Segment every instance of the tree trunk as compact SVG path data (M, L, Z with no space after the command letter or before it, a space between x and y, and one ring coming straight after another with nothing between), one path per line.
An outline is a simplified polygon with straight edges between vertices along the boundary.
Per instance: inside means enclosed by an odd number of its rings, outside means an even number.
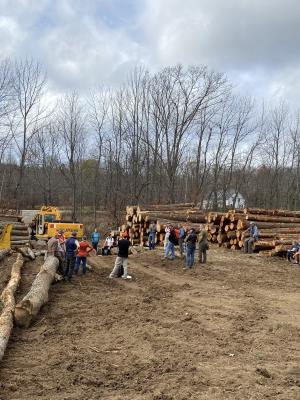
M13 328L13 315L15 307L15 298L14 296L20 281L21 277L21 269L24 263L22 255L18 253L17 259L12 267L11 273L11 277L6 287L3 291L1 296L1 300L3 304L3 309L0 318L0 362L2 359L10 336Z
M59 261L56 257L49 256L44 263L41 268L32 285L30 290L20 303L17 304L15 310L15 321L18 326L24 327L28 327L31 322L33 317L37 315L40 309L48 300L48 293L51 285L55 278L56 272L58 267Z

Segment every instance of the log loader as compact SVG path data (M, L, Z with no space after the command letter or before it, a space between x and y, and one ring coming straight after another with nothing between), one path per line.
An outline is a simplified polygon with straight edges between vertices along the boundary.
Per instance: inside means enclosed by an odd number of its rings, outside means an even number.
M35 237L38 239L42 239L46 240L49 238L54 236L57 231L63 230L66 238L70 237L72 232L75 231L77 232L77 237L82 239L84 230L83 224L66 221L63 221L60 210L56 207L50 206L43 206L37 214L33 222L35 229Z

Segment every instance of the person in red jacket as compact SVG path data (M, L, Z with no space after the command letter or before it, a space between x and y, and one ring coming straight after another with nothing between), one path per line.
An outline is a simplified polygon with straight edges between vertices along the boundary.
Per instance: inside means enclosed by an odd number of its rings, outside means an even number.
M86 237L84 237L83 236L82 241L79 242L79 246L77 251L76 264L74 271L75 274L78 274L80 266L81 262L82 264L82 271L84 276L86 273L86 260L87 256L93 249L92 245L88 242Z

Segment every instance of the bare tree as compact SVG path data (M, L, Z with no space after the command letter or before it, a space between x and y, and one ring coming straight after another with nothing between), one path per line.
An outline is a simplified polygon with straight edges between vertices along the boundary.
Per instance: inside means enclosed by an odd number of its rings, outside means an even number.
M86 144L84 136L85 122L85 117L82 105L79 96L76 92L70 94L63 97L58 104L57 123L57 128L60 141L60 154L61 170L68 184L71 191L72 207L72 221L76 221L78 208L78 193L80 174L81 162L83 158Z
M20 203L20 199L22 195L24 174L27 155L30 144L36 134L45 121L47 108L42 104L43 95L43 91L45 87L46 77L39 63L32 60L27 59L24 61L15 62L13 80L12 84L16 107L11 126L12 132L19 156L18 176L15 187L15 195L16 207L18 210Z
M99 205L100 195L100 174L101 164L103 156L104 150L105 138L107 133L107 129L106 124L108 118L109 104L109 92L103 88L103 89L91 93L89 99L88 98L89 113L88 117L89 123L92 128L94 133L93 138L93 153L95 160L93 175L93 202L94 224L95 228L97 225L97 209Z

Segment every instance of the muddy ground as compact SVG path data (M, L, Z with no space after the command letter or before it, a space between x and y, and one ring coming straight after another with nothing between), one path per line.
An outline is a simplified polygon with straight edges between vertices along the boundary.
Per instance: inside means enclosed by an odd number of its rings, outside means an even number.
M129 268L134 280L107 279L115 257L93 257L90 262L95 268L85 276L77 276L72 283L58 283L52 286L49 302L29 329L15 329L5 356L0 365L0 400L28 399L79 400L103 399L108 400L132 400L235 399L239 400L270 399L290 400L300 399L300 268L281 260L255 255L247 255L213 247L209 252L209 262L204 266L197 265L194 271L182 271L182 260L161 261L161 250L149 251L130 257ZM43 259L26 265L18 297L22 298ZM6 262L0 268L7 268Z

